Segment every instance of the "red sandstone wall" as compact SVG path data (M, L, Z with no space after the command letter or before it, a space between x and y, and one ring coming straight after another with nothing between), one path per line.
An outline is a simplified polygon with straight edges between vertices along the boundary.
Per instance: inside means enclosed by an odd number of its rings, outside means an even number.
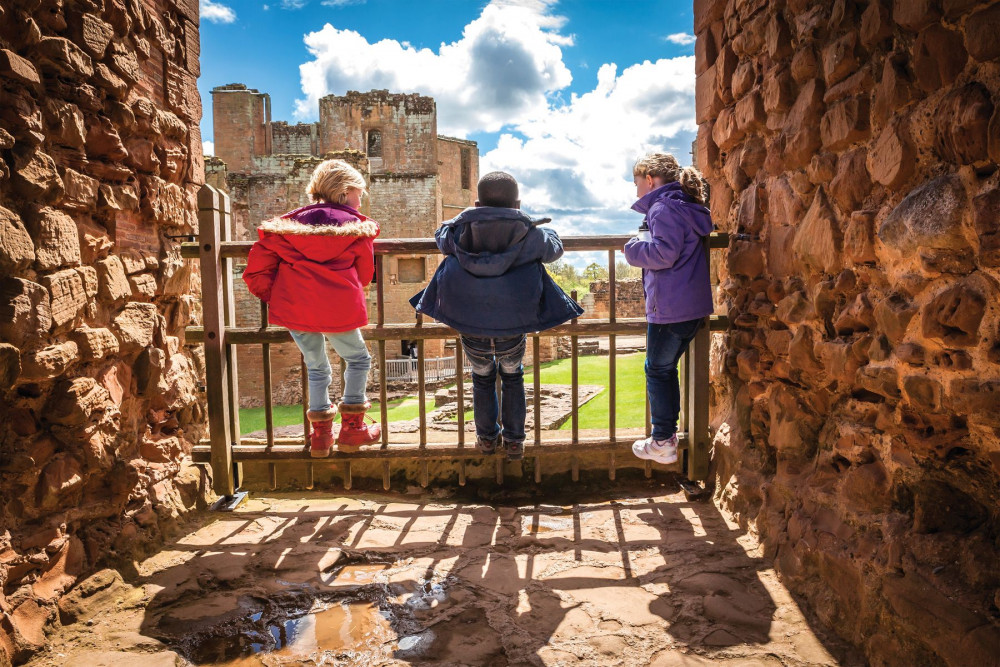
M198 495L201 474L182 459L203 430L200 349L184 346L184 329L197 315L198 278L192 263L180 259L178 236L197 232L195 192L204 178L198 124L202 111L195 81L198 74L198 6L196 2L73 3L3 0L0 4L0 666L25 660L45 642L45 628L58 621L58 601L65 590L103 558L127 559L161 536Z
M711 182L713 214L719 228L747 236L733 240L719 273L732 324L725 353L716 360L716 452L720 498L761 533L783 576L839 633L862 646L873 664L992 664L1000 653L1000 335L1000 66L1000 4L970 0L901 0L871 3L740 0L695 1L698 163Z

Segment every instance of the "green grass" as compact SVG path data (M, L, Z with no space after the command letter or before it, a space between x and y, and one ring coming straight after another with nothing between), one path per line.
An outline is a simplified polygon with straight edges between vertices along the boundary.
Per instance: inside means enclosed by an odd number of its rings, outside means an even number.
M645 422L645 381L643 367L645 357L643 352L617 356L616 426L621 427L642 427ZM584 429L606 428L609 423L609 362L607 356L586 356L578 358L578 376L580 384L594 384L606 387L579 410L579 428ZM572 364L569 358L541 364L541 384L571 384ZM388 418L389 422L415 419L419 413L419 402L415 396L389 401ZM265 429L264 408L240 409L240 426L243 434ZM302 423L302 405L273 406L274 426L281 426ZM466 419L473 418L471 387L466 388ZM529 366L525 374L525 386L530 387L534 380L534 371ZM373 401L371 415L377 419L379 414L378 402ZM434 408L434 402L432 398L425 403L428 413ZM571 419L561 427L564 431L572 428Z

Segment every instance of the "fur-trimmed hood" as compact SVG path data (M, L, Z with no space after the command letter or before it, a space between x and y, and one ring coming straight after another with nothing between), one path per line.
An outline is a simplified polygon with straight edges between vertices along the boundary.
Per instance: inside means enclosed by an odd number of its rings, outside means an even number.
M268 220L262 223L258 229L261 236L265 233L280 235L305 235L376 238L379 233L378 223L362 216L363 219L358 219L342 222L333 222L325 224L307 224L294 219L281 217Z

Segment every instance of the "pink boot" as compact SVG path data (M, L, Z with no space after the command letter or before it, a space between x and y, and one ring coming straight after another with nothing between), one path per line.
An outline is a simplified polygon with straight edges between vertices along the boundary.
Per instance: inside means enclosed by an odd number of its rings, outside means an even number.
M310 453L313 458L324 458L330 455L334 439L332 431L333 420L337 412L336 407L321 411L307 411L307 417L311 425L310 442Z
M380 425L365 414L371 406L370 401L363 404L347 404L342 402L339 406L341 415L341 428L337 438L338 449L345 451L356 451L360 446L374 443L378 441L381 435ZM365 424L366 418L373 423Z

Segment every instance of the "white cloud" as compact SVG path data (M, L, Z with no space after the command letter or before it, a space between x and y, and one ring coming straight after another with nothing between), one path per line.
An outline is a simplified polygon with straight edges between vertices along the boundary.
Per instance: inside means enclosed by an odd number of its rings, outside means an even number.
M281 8L288 10L297 10L303 8L307 4L307 0L281 0Z
M464 30L461 38L434 51L387 39L373 44L354 31L336 29L329 25L304 37L314 59L300 66L304 98L297 101L297 116L302 120L316 118L320 96L376 88L433 95L437 104L439 132L460 137L475 132L500 132L496 148L481 156L480 173L501 169L512 173L521 184L521 202L528 213L551 216L553 226L562 234L628 233L638 227L640 216L629 209L636 196L631 171L636 159L651 151L671 151L682 164L690 164L690 147L697 131L694 108L694 57L688 56L636 64L619 71L615 64L601 64L594 90L565 99L560 93L572 80L560 47L572 44L572 37L561 32L566 20L552 13L552 3L544 0L494 0Z
M338 29L327 23L320 31L305 34L304 42L314 59L300 66L302 88L306 97L297 101L296 118L313 119L318 115L318 98L328 94L344 94L348 89L363 90L386 88L396 92L416 92L434 97L437 103L439 127L442 133L463 136L473 131L498 131L504 126L524 121L547 106L547 96L568 86L573 78L563 61L561 46L572 45L572 37L560 33L566 19L549 13L550 2L541 0L495 0L484 8L482 14L465 27L461 38L454 42L441 44L436 52L427 48L420 49L388 39L371 44L356 31Z
M321 5L329 7L342 7L352 5L360 4L364 4L367 0L322 0Z
M236 13L232 8L219 2L215 2L212 0L200 0L200 17L210 22L228 24L235 22L236 18Z
M678 45L690 45L696 43L696 37L690 34L681 32L683 33L676 33L668 35L665 40Z
M214 156L215 154L214 141L203 141L203 155L208 156Z

